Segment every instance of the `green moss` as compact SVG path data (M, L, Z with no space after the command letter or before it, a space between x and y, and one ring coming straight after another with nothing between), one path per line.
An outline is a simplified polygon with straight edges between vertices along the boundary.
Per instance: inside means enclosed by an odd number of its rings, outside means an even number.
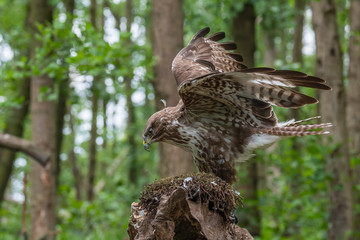
M231 185L222 180L214 175L202 173L193 173L173 177L169 177L155 181L155 182L145 186L140 197L140 205L145 208L148 212L152 212L159 204L162 195L170 195L175 190L182 187L187 193L189 200L196 201L200 200L204 204L208 204L210 210L217 211L228 221L234 221L234 217L233 213L236 207L242 204L240 194L232 189Z

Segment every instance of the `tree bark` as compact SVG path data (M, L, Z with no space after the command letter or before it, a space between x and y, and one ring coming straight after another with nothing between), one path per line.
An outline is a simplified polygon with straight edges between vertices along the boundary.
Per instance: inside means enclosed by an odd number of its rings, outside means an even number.
M255 22L256 14L255 16L254 6L252 2L248 2L243 5L243 10L237 13L235 17L232 20L232 33L234 38L234 42L237 44L237 48L236 52L242 55L244 60L244 64L249 67L254 67L255 60L254 59L254 55L256 47L255 34Z
M56 163L55 167L56 171L55 179L56 189L58 189L59 183L59 177L61 170L61 161L60 157L62 148L63 138L64 117L65 117L67 106L67 101L69 93L69 84L70 80L69 77L67 79L63 79L59 81L58 88L58 98L56 110L56 115L57 113L56 120ZM66 19L68 26L72 26L73 15L75 6L74 0L63 0L64 4L69 18ZM70 50L69 53L70 55Z
M135 136L136 136L134 131L135 129L136 118L135 117L135 108L132 99L133 89L131 85L133 77L133 69L130 65L128 68L129 74L124 77L125 84L126 98L126 104L128 116L127 119L127 139L129 147L128 157L129 159L129 179L131 183L136 184L138 179L137 160L137 150ZM126 31L131 34L131 26L133 21L132 6L132 0L126 0L126 9L125 13L126 17ZM132 43L130 39L126 44L128 48L131 48Z
M162 99L166 100L168 106L175 106L179 100L179 96L177 90L176 82L171 72L171 64L173 59L181 48L183 47L183 23L182 0L175 0L171 1L163 0L152 0L152 11L151 15L152 19L151 35L152 39L153 53L156 58L156 64L154 67L154 79L153 83L155 92L156 105L156 109L160 110L164 108L163 104L159 101ZM193 162L190 154L179 148L165 143L159 143L160 159L160 176L162 177L180 174L193 171Z
M302 41L303 37L304 18L305 4L306 4L305 0L295 0L295 28L294 33L292 57L294 63L295 62L300 63L301 68L303 65L303 55L302 51L303 45ZM290 114L291 118L296 119L300 119L300 113L301 109L300 108L296 109L291 108L290 110ZM295 138L293 142L293 149L296 151L300 152L301 147L298 138ZM297 190L294 186L293 190L297 192Z
M17 108L13 109L6 120L6 124L4 132L18 137L22 137L24 128L24 122L29 110L30 100L30 78L28 77L21 80L21 84L19 84L19 88L18 97L23 97L23 101L21 105ZM12 173L13 169L13 164L17 153L8 149L0 149L0 208L4 198L5 191ZM26 14L24 24L24 28L27 32L29 30L30 8L30 3L27 3L26 8ZM29 58L30 53L26 49L24 54Z
M264 41L265 50L264 51L264 64L265 66L274 67L275 61L277 58L277 52L275 42L275 36L272 35L274 34L265 29L263 29Z
M54 90L54 81L47 75L40 75L31 77L31 117L32 141L42 150L51 154L49 162L45 168L33 162L30 177L32 185L31 192L31 220L32 224L31 231L31 240L46 239L55 239L55 227L56 223L55 212L56 201L55 180L55 120L56 112L55 114L56 105L54 101L50 100L46 98L40 99L40 89L46 88L53 92ZM30 20L32 36L30 50L31 59L35 59L36 48L41 46L41 42L37 38L37 24L52 23L52 15L53 9L47 0L32 0L30 4Z
M305 4L305 0L295 0L295 27L294 36L293 51L292 56L293 54L293 62L297 62L301 64L302 66L303 62L303 58L302 49L303 46L302 42L303 34L304 18Z
M108 131L107 120L107 108L109 101L109 97L105 97L103 100L102 104L103 116L103 142L102 147L105 151L107 147L107 135Z
M50 89L54 89L53 80L45 75L32 77L31 96L32 100L31 101L32 106L31 110L32 120L32 141L45 151L51 153L50 161L45 168L36 163L32 165L31 177L32 187L31 191L32 214L32 228L31 239L55 239L55 210L56 202L55 179L55 153L55 102L47 100L39 101L38 97L40 93L41 88L46 87Z
M99 94L98 77L99 76L93 76L93 80L91 89L92 95L91 101L92 107L92 111L91 128L90 132L89 153L88 178L87 183L86 199L89 201L92 201L94 197L94 187L96 171L96 161L97 147L96 140L98 136L97 131L97 118L98 114ZM90 21L95 30L97 28L96 16L97 0L91 0L90 5Z
M242 164L241 167L246 168L247 174L239 179L240 187L240 192L243 192L246 198L245 207L244 209L239 209L240 213L238 218L240 226L246 226L250 233L254 236L260 236L260 211L256 204L249 204L256 202L258 198L257 194L258 180L258 166L256 161L250 161ZM256 14L255 16L254 6L252 2L245 3L242 11L238 12L236 16L232 20L232 31L237 48L236 52L242 55L244 60L244 64L251 68L255 65L254 55L256 47L255 38L255 22Z
M352 180L349 157L348 146L348 141L346 121L346 116L345 93L342 73L343 69L342 54L339 39L336 17L336 12L334 0L311 1L311 6L313 13L313 18L312 18L316 41L316 76L320 77L326 80L330 87L332 87L332 91L321 92L320 97L320 112L323 118L324 122L332 122L335 127L332 130L332 140L327 139L326 143L332 150L327 158L326 168L331 177L328 183L328 190L330 202L329 217L328 239L346 239L347 232L353 230L353 213L352 190Z
M19 96L23 96L24 100L20 107L13 109L7 120L6 125L4 132L5 133L20 137L23 135L24 121L28 113L29 106L30 100L30 79L24 79L22 84L20 84L19 91ZM16 152L9 149L2 148L0 151L0 207L4 197L5 191L9 181L12 171L16 155Z
M92 112L91 129L90 133L89 152L89 161L88 172L87 193L87 199L88 201L92 201L94 197L94 185L95 179L96 161L97 147L96 140L98 135L97 134L97 126L98 104L98 94L96 89L93 89L92 92L93 95L91 100L92 104Z
M74 150L75 146L75 138L76 134L74 124L74 118L72 113L71 112L71 108L70 106L69 113L70 118L69 121L69 125L71 132L70 139L71 137L71 142L70 149L68 155L69 161L71 165L71 167L74 179L74 184L76 192L76 198L79 202L82 198L82 186L83 176L78 166L76 154Z
M351 31L349 47L349 80L347 100L347 117L348 129L350 141L350 151L353 157L360 158L360 116L359 112L360 104L360 35L360 1L356 0L350 0L350 31ZM358 163L354 168L354 184L360 185L360 166ZM355 216L354 226L360 226L360 214L358 211ZM359 189L355 196L354 202L360 204L360 194ZM354 229L359 234L360 236L360 229Z

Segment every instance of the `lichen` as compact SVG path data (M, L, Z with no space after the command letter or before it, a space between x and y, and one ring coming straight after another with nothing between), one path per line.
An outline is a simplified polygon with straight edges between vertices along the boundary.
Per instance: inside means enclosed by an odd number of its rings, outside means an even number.
M204 173L193 173L173 177L169 177L158 180L153 183L146 185L143 190L140 197L140 205L150 212L156 209L160 202L161 196L165 195L169 195L175 190L182 187L186 192L189 199L193 201L200 201L204 204L208 204L209 209L219 213L229 222L234 222L234 209L242 203L240 194L232 189L231 185L213 175Z

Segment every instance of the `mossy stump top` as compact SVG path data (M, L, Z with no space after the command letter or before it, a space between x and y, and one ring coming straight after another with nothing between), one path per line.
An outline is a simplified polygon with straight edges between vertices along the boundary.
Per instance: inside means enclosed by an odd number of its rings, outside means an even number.
M248 240L253 239L246 229L242 229L236 225L236 219L234 213L236 206L241 205L241 198L239 193L233 190L231 186L224 181L212 175L203 173L197 173L165 178L157 181L144 187L140 197L140 202L132 204L131 214L128 231L130 239L244 239Z

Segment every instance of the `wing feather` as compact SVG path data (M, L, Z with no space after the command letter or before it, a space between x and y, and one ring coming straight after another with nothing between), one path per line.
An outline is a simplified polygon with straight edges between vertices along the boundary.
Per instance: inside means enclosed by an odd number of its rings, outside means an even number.
M248 68L242 63L243 59L241 55L226 51L236 49L236 44L231 42L218 43L218 41L223 39L226 33L222 32L217 33L205 38L205 36L209 33L210 29L208 27L201 30L197 33L195 35L189 43L188 46L182 49L173 60L172 71L176 80L178 85L179 85L183 82L205 75L212 73L234 71L242 70Z
M318 89L330 89L322 79L316 78L299 72L291 71L277 71L273 69L260 68L258 72L256 69L234 72L220 73L212 74L189 81L183 82L178 89L181 97L187 109L197 112L218 111L212 107L221 103L221 107L234 119L244 125L256 127L261 126L275 126L277 123L277 118L273 111L272 105L288 108L297 108L309 104L318 103L316 99L291 89L299 86L303 86ZM201 102L206 98L206 105Z

